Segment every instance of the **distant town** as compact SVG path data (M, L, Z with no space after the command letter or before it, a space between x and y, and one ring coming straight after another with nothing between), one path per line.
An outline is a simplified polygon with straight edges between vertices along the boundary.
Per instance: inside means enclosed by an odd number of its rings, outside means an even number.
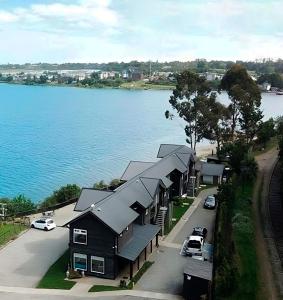
M212 89L217 89L220 82L226 71L234 62L228 61L207 61L203 59L187 62L151 62L153 61L143 62L134 61L127 63L118 63L116 62L104 64L92 63L87 64L79 63L53 64L42 63L34 64L22 64L24 65L12 64L0 65L0 82L30 85L68 85L82 87L91 87L100 88L104 87L121 88L132 88L149 89L153 88L162 89L172 89L176 81L176 74L186 69L192 70L206 78L206 80L210 82ZM281 60L274 61L270 60L263 60L252 62L236 62L243 64L247 69L249 74L253 80L257 82L261 90L267 92L277 92L281 93L283 88L283 64Z

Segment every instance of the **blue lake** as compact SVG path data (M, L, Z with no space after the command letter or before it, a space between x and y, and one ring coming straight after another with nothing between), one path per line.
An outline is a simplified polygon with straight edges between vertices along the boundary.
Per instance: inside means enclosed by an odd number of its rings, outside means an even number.
M34 201L38 201L51 194L53 190L68 183L76 183L81 186L92 186L94 182L104 179L106 181L120 176L130 160L154 160L160 143L185 143L185 136L181 120L176 119L172 121L166 120L164 116L165 110L170 108L168 101L171 91L138 91L111 89L84 89L64 87L43 87L0 84L0 196L12 197L21 193L29 197ZM266 117L279 115L283 110L283 97L271 95L263 95L263 107ZM226 102L226 95L221 95L222 101Z

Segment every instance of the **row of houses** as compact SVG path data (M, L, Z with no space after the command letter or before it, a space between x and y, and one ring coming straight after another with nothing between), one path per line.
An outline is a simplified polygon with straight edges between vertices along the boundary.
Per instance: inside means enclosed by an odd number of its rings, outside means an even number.
M120 178L124 183L114 190L100 190L87 188L83 189L74 209L80 214L64 225L69 228L69 243L71 268L82 271L86 274L109 279L115 279L121 272L128 273L128 278L132 278L135 271L140 268L140 260L146 260L148 251L152 252L153 246L158 246L158 235L163 235L165 226L171 222L173 205L172 199L176 196L180 196L185 194L192 195L202 176L215 176L201 173L203 164L198 162L195 151L187 146L181 145L161 144L157 156L159 160L155 162L131 161Z

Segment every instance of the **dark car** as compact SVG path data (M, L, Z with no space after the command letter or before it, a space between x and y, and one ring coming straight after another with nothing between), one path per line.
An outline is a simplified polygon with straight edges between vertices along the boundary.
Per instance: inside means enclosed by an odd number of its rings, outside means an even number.
M205 200L203 207L207 209L215 209L216 205L216 200L214 196L208 196Z
M207 229L204 227L197 226L199 227L195 227L194 226L193 231L191 235L196 236L200 236L204 238L206 237L207 233Z

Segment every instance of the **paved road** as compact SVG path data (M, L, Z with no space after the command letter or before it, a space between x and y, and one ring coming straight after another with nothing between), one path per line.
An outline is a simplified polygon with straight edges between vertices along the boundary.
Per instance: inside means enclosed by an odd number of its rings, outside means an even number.
M172 247L168 244L164 243L165 246L160 246L158 252L155 252L151 258L155 262L146 273L139 281L134 289L141 290L179 295L182 293L183 277L183 272L184 266L190 258L179 255L184 240L192 231L193 227L198 226L205 226L208 230L208 241L212 241L212 235L215 220L216 210L209 210L203 209L203 205L204 199L207 195L215 193L216 189L208 191L203 191L201 197L202 199L192 214L187 220L179 232L178 232L173 240Z
M41 295L25 294L21 294L20 296L21 300L73 300L86 299L84 296L80 297L81 296L73 296L51 295L53 296L47 295ZM124 296L101 296L93 297L94 299L101 300L152 300L157 298L140 297L130 296L126 296L122 295ZM12 293L0 292L0 299L3 300L14 300L18 298L20 294Z
M57 227L57 228L49 232L47 232L35 229L30 229L15 240L0 250L0 286L35 287L39 281L49 268L64 252L68 247L68 228ZM58 225L62 225L73 216L73 205L68 205L70 206L61 209L56 212L55 220Z
M173 240L174 243L181 244L183 243L185 238L190 235L193 230L194 227L198 226L202 226L208 229L208 232L206 240L209 243L211 243L213 238L214 224L215 222L216 210L211 210L205 209L203 208L204 200L207 196L216 193L216 187L213 191L213 193L211 189L208 191L204 190L202 194L202 200L195 211L194 212L190 217L186 223L177 235Z

